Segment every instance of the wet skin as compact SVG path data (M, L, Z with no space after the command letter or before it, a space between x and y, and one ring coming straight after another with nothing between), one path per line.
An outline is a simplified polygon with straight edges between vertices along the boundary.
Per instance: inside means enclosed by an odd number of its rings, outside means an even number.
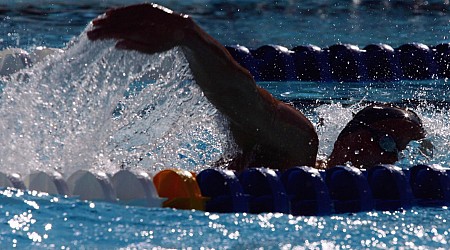
M226 164L230 169L241 170L247 167L268 167L282 170L296 166L327 167L345 164L349 162L358 167L368 167L378 164L393 163L399 159L396 153L383 151L373 134L366 129L360 129L336 141L333 151L328 162L315 163L318 149L318 137L313 125L299 110L276 99L269 93L257 85L249 72L238 64L221 44L205 32L187 15L179 14L155 4L139 4L111 10L93 21L93 29L87 33L90 40L115 39L117 49L134 50L149 54L162 52L177 47L182 48L196 82L210 102L229 119L230 128L236 143L242 151ZM422 127L421 121L413 127L403 119L385 119L381 117L372 127L394 138L397 151L403 150L409 141L423 138L425 134L416 130ZM217 165L224 165L222 160ZM398 111L404 109L394 108ZM431 144L427 147L432 148Z
M180 47L184 53L196 82L210 102L222 113L228 118L233 136L242 153L231 162L229 167L238 170L252 166L261 166L275 168L283 170L295 166L315 166L318 147L318 137L313 125L300 111L274 98L270 93L256 85L255 81L248 71L237 63L223 46L199 27L190 17L172 11L154 4L141 4L107 11L105 15L93 21L94 30L88 32L89 39L96 40L113 39L117 40L116 47L120 49L135 50L149 54L157 53L169 50L175 47Z
M351 162L353 166L361 168L369 168L379 164L392 164L398 161L398 152L404 150L409 142L413 140L419 140L425 138L424 130L416 124L404 119L386 119L375 122L370 125L371 130L377 131L380 135L376 135L368 129L359 129L341 138L336 141L328 163L328 167L345 164ZM380 136L389 135L395 144L395 152L388 152L380 147ZM421 150L432 151L433 145L428 141L421 141Z

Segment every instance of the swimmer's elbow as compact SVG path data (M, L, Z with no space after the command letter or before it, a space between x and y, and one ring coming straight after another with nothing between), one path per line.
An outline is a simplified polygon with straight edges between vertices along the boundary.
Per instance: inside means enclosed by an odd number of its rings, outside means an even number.
M318 136L314 128L313 127L310 134L311 134L310 142L309 143L312 148L318 149L319 143L319 141Z
M319 139L317 134L314 128L312 128L312 131L310 135L309 147L311 151L310 156L311 154L312 160L312 165L315 166L316 162L317 155L318 151L319 143Z
M319 143L319 139L317 134L313 126L309 126L307 131L308 137L307 145L305 151L307 160L306 158L306 163L305 165L312 167L317 167L316 164L318 149Z
M319 140L318 135L315 128L313 124L307 120L307 122L303 123L303 129L302 127L303 132L303 136L308 139L308 147L312 150L310 151L315 151L317 154L319 144Z
M186 48L190 48L191 50L194 43L194 40L199 38L201 29L190 16L185 16L184 19L184 24L180 27L179 28L177 32L173 34L178 43L177 45Z

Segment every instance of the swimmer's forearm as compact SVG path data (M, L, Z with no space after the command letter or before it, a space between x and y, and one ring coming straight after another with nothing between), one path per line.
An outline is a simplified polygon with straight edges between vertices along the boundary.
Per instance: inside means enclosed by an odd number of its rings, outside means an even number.
M194 54L199 55L209 53L214 55L216 62L221 61L222 65L228 68L233 68L233 70L238 70L241 75L249 81L253 81L253 78L249 72L244 68L237 63L229 53L224 46L198 26L198 25L189 18L190 25L186 29L185 33L184 38L180 43L184 48L190 50L190 55Z
M197 83L203 91L208 99L222 112L238 125L265 124L270 124L272 119L271 115L275 108L277 101L268 93L258 87L250 74L246 69L239 65L222 45L193 22L191 26L184 31L185 36L183 40L180 44L185 54Z
M287 166L302 165L314 166L317 152L318 140L314 127L306 117L294 108L277 100L267 91L257 86L253 78L247 70L243 68L235 61L224 47L200 28L196 26L187 37L183 48L197 83L202 89L209 100L223 113L227 116L232 123L232 127L237 129L237 140L243 140L249 135L255 145L264 145L283 154L282 159L278 162ZM285 166L276 166L281 168Z
M257 86L249 72L237 63L223 46L196 25L188 36L183 48L197 83L202 89L209 100L223 113L230 119L232 123L247 134L251 134L256 143L270 145L286 153L286 158L293 159L298 163L314 166L316 157L318 140L314 127L306 117L294 108L276 99L267 91Z
M293 164L301 164L314 165L317 148L317 136L311 123L300 112L277 100L269 93L256 85L255 81L248 71L239 65L222 45L198 26L192 19L185 15L176 13L156 4L139 4L111 10L93 21L93 29L87 33L90 40L117 39L116 46L121 49L136 50L144 53L153 54L169 50L175 47L181 47L185 54L196 82L210 102L230 120L233 135L238 135L241 148L250 151L255 146L265 145L268 150L275 148L277 152L283 153L278 162L283 161L287 167ZM278 156L266 156L273 159Z
M238 125L247 125L262 124L267 121L267 115L272 115L274 98L258 88L249 72L237 63L223 46L199 27L191 18L185 15L176 13L161 6L153 4L139 4L111 10L93 21L93 29L87 33L90 40L117 39L116 47L128 50L135 50L145 53L152 54L166 51L178 46L182 48L185 53L191 69L197 83L211 103Z

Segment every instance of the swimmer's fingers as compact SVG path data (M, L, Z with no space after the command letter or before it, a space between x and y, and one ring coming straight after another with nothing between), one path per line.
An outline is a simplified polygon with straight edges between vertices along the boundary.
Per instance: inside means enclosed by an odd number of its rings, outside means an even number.
M120 33L113 29L103 28L98 28L87 32L87 35L90 40L94 40L113 39L120 39L121 37Z
M132 5L125 7L114 9L109 10L103 15L93 21L94 27L99 26L104 26L108 25L115 26L123 24L147 25L151 23L179 26L183 23L183 19L187 19L187 16L171 11L171 10L156 4L138 4L136 5Z
M98 26L102 26L106 24L108 24L109 21L104 15L98 18L93 20L92 22L94 27Z
M134 15L129 15L128 19L126 16L121 15L117 15L117 12L120 12L121 9L110 9L102 15L93 20L92 23L94 27L103 26L108 26L106 25L113 26L123 24L126 19L128 24L131 20L135 18Z
M92 23L94 27L109 25L114 25L114 21L115 22L121 21L114 17L114 13L118 11L118 9L111 9L107 11L102 15L93 20Z
M429 158L432 158L433 156L434 148L435 148L431 141L428 139L425 138L418 141L419 143L419 149L421 153L425 156Z
M129 22L121 22L111 21L109 17L102 16L92 21L94 29L87 32L88 37L90 40L113 39L118 39L130 33L137 26Z
M137 50L146 53L153 53L166 51L174 47L182 44L186 35L186 30L176 29L165 24L158 24L152 23L142 24L131 24L126 22L116 26L106 25L98 27L88 32L88 38L92 40L115 39L119 41L116 47L120 49Z
M111 10L107 12L102 16L93 21L94 30L88 31L88 36L89 40L118 39L131 40L143 44L147 44L152 47L160 43L166 48L171 46L175 46L183 40L187 31L191 29L194 25L193 21L186 16L174 13L169 10L157 5L141 4Z

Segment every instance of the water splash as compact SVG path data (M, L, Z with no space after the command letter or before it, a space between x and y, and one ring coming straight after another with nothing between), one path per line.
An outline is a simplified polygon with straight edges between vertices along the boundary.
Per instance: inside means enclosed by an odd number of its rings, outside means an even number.
M418 149L418 144L414 142L409 144L407 150L403 152L405 157L399 163L403 165L426 164L437 164L446 167L450 167L450 155L448 149L450 146L450 125L448 121L450 114L447 106L439 107L432 103L427 102L423 102L416 110L422 120L424 127L427 132L427 138L433 143L433 153L432 158L424 157ZM438 95L439 91L436 91L436 95Z
M232 151L233 147L225 120L206 99L193 80L186 61L181 52L175 49L165 53L153 55L146 55L135 52L115 50L113 41L89 42L85 32L70 43L63 54L56 55L29 69L19 72L6 81L0 101L0 159L1 171L25 173L37 169L45 170L56 169L68 175L76 170L95 168L113 172L120 167L144 168L148 170L157 170L161 168L175 167L196 170L215 161L226 151Z
M197 171L211 164L221 157L234 154L236 149L228 130L226 121L203 95L193 79L186 61L180 50L175 49L162 54L146 55L135 52L115 50L113 41L91 43L84 32L69 44L64 53L58 54L31 68L22 71L7 79L0 100L0 171L26 173L36 169L47 170L58 170L67 175L79 169L100 169L111 173L121 167L140 168L151 170L174 167ZM407 148L399 164L407 166L419 163L449 165L450 159L446 150L450 144L450 129L447 121L450 114L446 110L425 102L415 109L423 119L424 124L435 147L435 156L431 159L420 159L414 144ZM353 101L353 105L345 106L339 102L335 104L325 104L309 108L312 112L306 112L311 121L315 121L319 137L319 159L326 159L330 154L338 134L355 113L364 106L365 93L361 102Z

